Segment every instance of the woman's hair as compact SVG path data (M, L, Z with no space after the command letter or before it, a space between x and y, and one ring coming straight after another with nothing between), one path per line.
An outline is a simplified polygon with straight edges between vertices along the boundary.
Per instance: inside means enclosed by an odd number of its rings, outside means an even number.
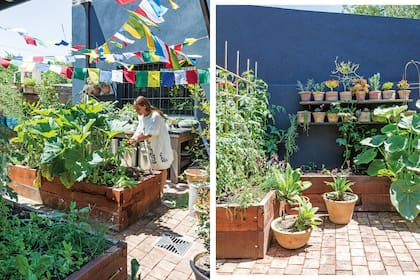
M162 111L155 107L156 106L151 105L150 101L145 97L143 96L139 96L134 100L133 104L134 106L138 106L137 105L146 107L146 111L151 112L155 111L159 113L162 117L166 119Z

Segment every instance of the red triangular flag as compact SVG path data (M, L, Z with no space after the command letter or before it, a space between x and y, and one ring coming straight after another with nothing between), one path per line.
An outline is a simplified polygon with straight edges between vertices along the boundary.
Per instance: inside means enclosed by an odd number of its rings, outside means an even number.
M74 68L70 66L62 66L62 68L60 74L62 76L66 78L71 79L73 75L73 72Z
M4 68L8 68L10 64L10 59L5 58L7 59L0 58L0 66L1 64Z
M129 70L125 68L123 70L123 74L128 83L135 84L136 80L136 71L132 70Z
M125 5L136 1L138 0L116 0L117 3L121 5Z
M85 47L82 45L75 45L77 46L73 46L71 47L72 51L78 51L83 48Z
M34 56L33 58L33 62L41 62L39 63L43 62L44 58L43 56Z
M147 17L147 15L144 10L140 8L136 8L134 12L140 15Z
M31 37L27 35L23 35L24 38L27 44L37 46L37 44L35 38Z
M144 61L142 56L141 52L133 52L133 54L135 54L138 59L143 62Z

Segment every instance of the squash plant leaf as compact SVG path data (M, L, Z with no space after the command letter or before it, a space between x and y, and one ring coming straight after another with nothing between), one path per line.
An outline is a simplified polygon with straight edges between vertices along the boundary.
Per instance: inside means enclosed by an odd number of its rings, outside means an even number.
M367 170L367 174L370 176L376 176L378 175L378 171L386 168L384 161L381 159L374 159L369 166Z
M382 127L380 131L384 134L393 133L399 130L398 129L398 128L396 124L389 124L387 125L383 127Z
M384 147L385 147L385 151L392 153L396 152L403 151L407 148L408 140L406 136L404 135L393 135L389 137L388 138L385 142Z
M366 164L372 161L377 155L377 154L376 150L372 148L365 151L360 154L357 155L354 161L354 163L358 165L362 164Z
M55 158L60 155L63 151L64 146L62 142L59 139L54 142L46 142L44 148L41 158L41 164L50 162Z
M420 211L420 206L418 202L420 201L420 184L407 184L406 180L400 179L392 183L390 189L390 195L391 201L394 206L400 214L403 217L408 220L413 221L418 215Z

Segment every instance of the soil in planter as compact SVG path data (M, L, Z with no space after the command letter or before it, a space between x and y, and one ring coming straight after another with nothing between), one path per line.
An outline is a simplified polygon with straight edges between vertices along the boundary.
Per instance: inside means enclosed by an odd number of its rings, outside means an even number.
M345 192L343 197L344 201L350 201L355 199L355 196L351 193L349 193ZM325 196L327 199L334 201L338 201L336 199L336 197L335 193L331 192L333 193L326 193Z
M283 219L279 225L278 230L286 232L290 232L291 233L295 232L299 232L294 225L296 221L295 216L286 216L284 220Z

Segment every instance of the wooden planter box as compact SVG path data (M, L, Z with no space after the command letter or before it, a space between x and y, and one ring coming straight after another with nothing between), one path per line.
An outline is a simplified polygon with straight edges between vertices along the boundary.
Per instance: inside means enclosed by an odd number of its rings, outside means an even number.
M270 225L273 219L278 216L279 210L279 204L276 198L275 192L271 190L263 199L260 203L251 206L245 209L241 209L238 205L230 205L220 204L216 206L216 258L248 258L252 259L263 258L270 244L272 236Z
M355 183L352 187L353 192L359 196L359 198L356 204L354 211L395 211L395 209L392 205L390 200L389 189L391 183L389 179L385 177L350 175L348 179ZM330 187L325 185L323 181L333 181L331 176L319 174L306 174L301 176L301 180L312 182L312 186L303 192L303 195L308 196L311 202L314 206L319 207L319 211L326 211L325 205L321 195L326 192L333 191Z
M160 196L160 188L161 176L160 171L148 176L136 186L131 188L114 188L83 182L76 183L69 189L63 186L57 177L51 182L41 177L41 188L33 187L32 183L36 176L36 170L20 166L12 166L9 170L9 176L13 181L9 184L18 194L50 207L62 210L68 209L71 202L75 200L78 208L91 207L90 215L95 218L103 222L110 224L111 229L120 231L126 228L152 209L160 205L161 201Z
M67 280L101 280L105 279L122 280L127 280L127 244L124 242L120 242L111 247L103 254L97 257L86 264L78 271L73 273L65 279Z

